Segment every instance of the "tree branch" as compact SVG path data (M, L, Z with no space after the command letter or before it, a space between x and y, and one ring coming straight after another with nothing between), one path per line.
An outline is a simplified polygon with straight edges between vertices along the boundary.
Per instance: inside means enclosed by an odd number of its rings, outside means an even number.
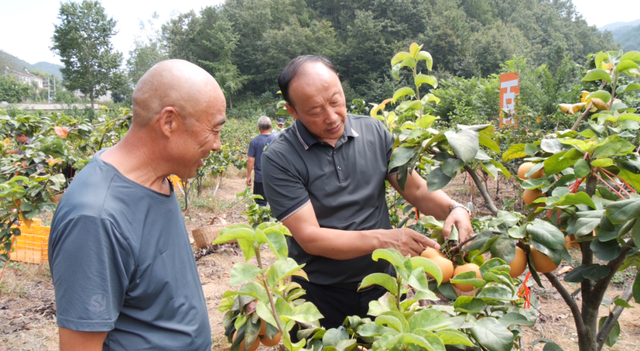
M620 255L615 259L607 263L607 265L610 269L609 274L605 277L598 280L593 287L592 294L591 293L590 303L597 303L596 306L599 306L606 291L613 277L618 270L624 262L626 255L629 251L633 249L634 245L632 239L629 239L626 245L621 248Z
M571 311L579 334L587 331L586 327L584 323L580 309L578 305L571 295L553 273L546 273L544 274L552 285L560 294L565 302L569 307Z
M597 340L598 350L601 350L604 345L605 341L613 328L616 322L625 308L621 306L616 306L611 312L600 329L597 335ZM633 284L630 284L620 298L628 302L632 296L633 288Z
M491 199L490 195L486 188L473 169L468 165L466 165L463 167L468 174L469 174L478 188L484 200L486 205L495 217L498 213L498 210Z

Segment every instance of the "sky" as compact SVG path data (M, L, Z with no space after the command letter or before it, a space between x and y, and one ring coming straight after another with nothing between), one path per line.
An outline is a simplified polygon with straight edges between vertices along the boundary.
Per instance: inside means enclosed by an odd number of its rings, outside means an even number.
M42 61L60 64L60 59L49 50L55 24L59 23L58 16L60 1L56 0L0 0L0 49L32 64ZM107 14L118 21L116 28L118 32L112 40L115 49L123 53L126 59L137 35L141 35L139 23L150 21L155 11L160 17L154 21L157 28L174 16L193 9L197 12L204 7L213 5L223 0L158 0L154 1L144 0L101 0ZM640 18L640 0L573 0L574 5L590 25L602 26L619 21L626 22Z

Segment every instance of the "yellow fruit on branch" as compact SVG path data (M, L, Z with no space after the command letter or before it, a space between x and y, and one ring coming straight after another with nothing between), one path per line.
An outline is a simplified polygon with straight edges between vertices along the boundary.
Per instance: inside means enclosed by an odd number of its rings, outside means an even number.
M525 180L529 179L529 177L526 177L526 173L534 166L537 164L530 162L526 162L522 164L521 164L519 168L518 169L518 175L520 179ZM544 176L544 170L545 169L541 168L530 176L531 179L537 179L543 176Z
M421 254L421 257L431 259L434 257L441 257L443 256L441 252L431 247L427 247Z
M244 351L255 351L260 345L260 341L259 337L257 337L254 342L249 348L245 350L244 346L245 340L243 340L241 341L239 350ZM238 332L237 330L234 334L233 338L234 342L237 336Z
M479 266L473 263L469 263L467 264L461 265L455 268L453 275L454 277L462 273L472 271L476 272L476 278L482 279L480 271ZM474 286L470 284L453 284L453 286L460 290L464 292L468 292L474 289Z
M544 197L547 195L538 189L526 189L523 194L523 201L528 205L532 203L536 198L540 197Z
M266 335L260 337L260 342L265 346L269 346L269 347L277 345L280 342L281 338L281 334L279 331L279 333L275 335L273 339L271 339L265 334Z
M509 263L510 269L510 277L514 278L522 274L526 268L527 262L527 258L526 254L522 248L516 246L514 259Z
M531 250L531 257L535 268L538 273L547 273L551 272L557 268L557 265L547 256L536 249L532 245Z

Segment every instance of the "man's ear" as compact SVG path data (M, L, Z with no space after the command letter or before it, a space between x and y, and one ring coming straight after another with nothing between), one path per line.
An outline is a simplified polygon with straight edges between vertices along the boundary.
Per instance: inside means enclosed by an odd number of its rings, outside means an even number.
M178 116L177 110L172 106L168 106L163 108L160 112L157 122L160 128L161 133L168 137L169 137L176 132L179 126L180 120Z
M297 119L298 121L299 117L294 107L288 103L285 103L285 106L288 111L293 117L296 121Z

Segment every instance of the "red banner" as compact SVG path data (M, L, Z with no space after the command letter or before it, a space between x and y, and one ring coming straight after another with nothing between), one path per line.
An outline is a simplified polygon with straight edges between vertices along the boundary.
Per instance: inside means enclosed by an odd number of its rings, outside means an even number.
M516 127L517 122L515 118L515 105L517 97L519 94L519 76L515 73L507 73L500 75L500 112L499 125L501 129L506 125Z

